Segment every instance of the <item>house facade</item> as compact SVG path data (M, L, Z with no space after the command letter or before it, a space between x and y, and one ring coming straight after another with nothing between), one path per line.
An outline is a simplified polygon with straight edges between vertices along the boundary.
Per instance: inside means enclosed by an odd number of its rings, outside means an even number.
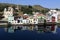
M8 19L8 16L13 16L13 8L11 7L6 8L4 10L4 14L2 15L6 18L4 19Z
M50 22L54 22L52 21L58 22L58 12L55 10L50 10L47 14L46 12L46 17L47 19L46 20Z
M13 15L13 11L14 11L12 7L8 7L8 10L6 7L4 10L4 14L5 18L9 21L7 22L11 22L13 24L37 24L43 22L44 22L45 16L42 14L38 12L37 11L34 15L30 16L29 15L25 13L21 18L18 17L15 21L14 17L15 18Z

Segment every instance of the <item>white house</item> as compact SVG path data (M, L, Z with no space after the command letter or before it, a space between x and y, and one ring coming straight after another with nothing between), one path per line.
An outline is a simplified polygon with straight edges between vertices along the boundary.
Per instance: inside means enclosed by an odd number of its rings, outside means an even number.
M7 7L9 8L5 8L4 11L4 15L2 15L6 18L4 19L8 19L6 20L11 23L16 23L16 21L14 19L13 12L13 8L11 7Z
M23 18L19 18L16 20L18 24L23 24Z
M34 24L38 24L38 19L34 19Z
M4 14L3 15L5 18L6 20L8 17L9 16L13 16L13 8L11 7L6 8L4 10Z
M48 21L52 22L52 17L55 17L55 22L59 21L57 20L58 18L58 12L55 10L51 10L46 14L47 20L50 20Z
M29 18L29 24L34 24L34 22L33 18Z
M14 19L14 17L12 16L8 16L8 22L9 22L13 23Z
M38 20L37 15L33 15L33 18L34 24L38 24Z
M28 24L29 22L29 20L27 19L23 19L23 24Z
M52 16L56 17L55 18L55 22L59 21L57 20L58 18L58 14L56 10L53 10L53 12Z

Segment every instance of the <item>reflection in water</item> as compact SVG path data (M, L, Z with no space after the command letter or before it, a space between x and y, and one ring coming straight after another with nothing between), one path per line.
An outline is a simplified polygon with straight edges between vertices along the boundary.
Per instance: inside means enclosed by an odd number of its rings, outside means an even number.
M55 30L51 32L56 33L57 28L57 24L55 27Z
M55 27L53 31L51 30L52 28L52 26L48 26L44 27L45 26L40 26L34 25L36 26L13 26L6 28L5 29L6 32L12 33L16 31L17 30L23 30L21 31L25 30L34 31L41 32L39 33L44 32L51 32L56 33L57 25L53 27Z

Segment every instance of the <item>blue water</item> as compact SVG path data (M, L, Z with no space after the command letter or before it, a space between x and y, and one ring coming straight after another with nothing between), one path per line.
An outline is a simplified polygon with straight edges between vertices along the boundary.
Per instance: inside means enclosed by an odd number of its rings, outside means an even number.
M12 33L5 32L3 28L0 28L0 40L60 40L60 28L57 29L57 33L54 33L56 34L45 32L47 33L39 33L32 31L23 31L17 30L16 32Z

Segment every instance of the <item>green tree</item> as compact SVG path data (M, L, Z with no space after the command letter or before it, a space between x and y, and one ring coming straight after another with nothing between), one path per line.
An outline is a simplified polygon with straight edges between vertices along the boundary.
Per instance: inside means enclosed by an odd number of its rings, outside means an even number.
M42 13L45 14L50 10L41 10Z
M59 9L58 8L54 9L58 11Z

